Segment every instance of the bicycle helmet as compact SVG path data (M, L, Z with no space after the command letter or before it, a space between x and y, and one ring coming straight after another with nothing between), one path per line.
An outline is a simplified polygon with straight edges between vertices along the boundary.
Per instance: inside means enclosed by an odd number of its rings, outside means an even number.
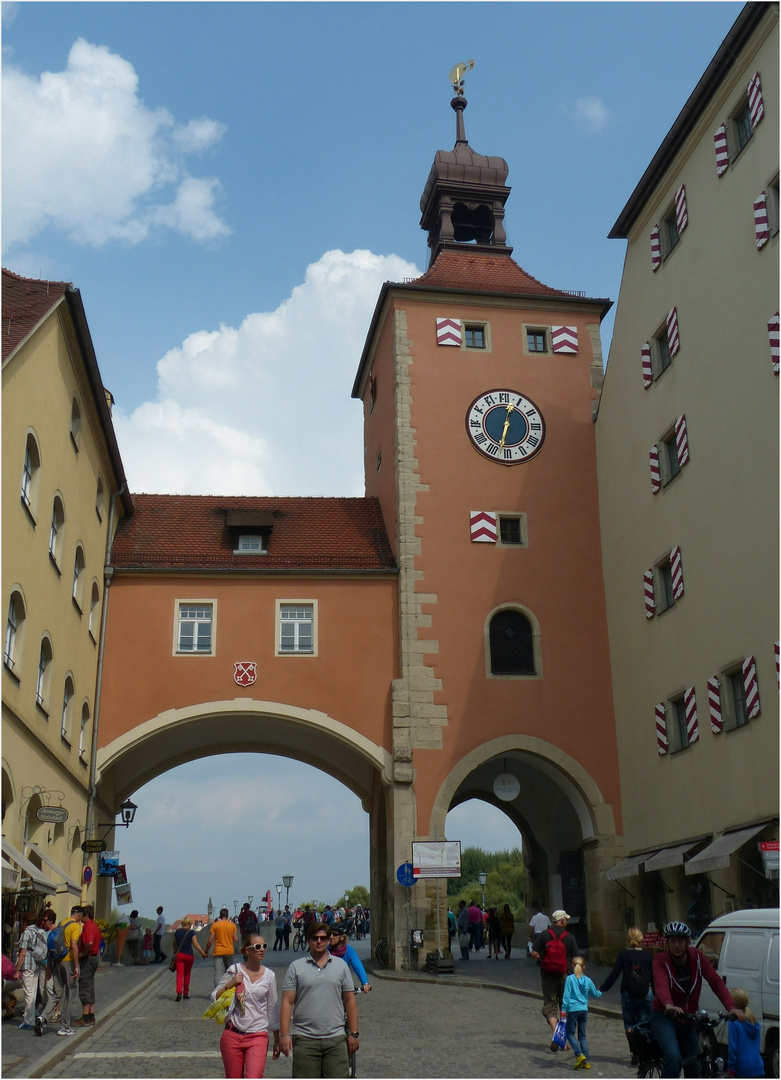
M664 928L664 934L666 937L677 936L691 938L691 932L688 926L684 923L680 921L670 921Z

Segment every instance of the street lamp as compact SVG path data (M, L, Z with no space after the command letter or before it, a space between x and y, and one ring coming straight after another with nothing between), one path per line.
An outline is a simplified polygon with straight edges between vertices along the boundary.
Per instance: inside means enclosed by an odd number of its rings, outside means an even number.
M278 909L281 908L281 894L283 886L281 884L277 884L275 887L278 894Z
M236 917L238 904L238 900L233 900L234 906L234 917Z
M481 872L477 874L478 878L478 881L481 887L482 898L481 903L481 908L485 911L485 886L487 878L486 872Z
M253 900L253 895L248 895L248 901L251 907Z
M289 905L289 892L293 882L293 875L283 875L282 881L284 886L286 890L286 905Z

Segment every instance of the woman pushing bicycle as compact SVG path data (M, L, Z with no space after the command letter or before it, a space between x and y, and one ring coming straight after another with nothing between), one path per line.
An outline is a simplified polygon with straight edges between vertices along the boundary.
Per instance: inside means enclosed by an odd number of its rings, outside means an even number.
M744 1019L743 1011L737 1007L726 985L701 950L690 946L691 933L686 923L674 921L665 925L664 932L667 939L667 949L654 957L653 964L654 997L649 1022L652 1033L661 1047L664 1058L663 1077L678 1078L683 1064L685 1077L699 1077L699 1040L696 1028L686 1021L686 1016L697 1012L703 979L707 981L726 1010L739 1021Z

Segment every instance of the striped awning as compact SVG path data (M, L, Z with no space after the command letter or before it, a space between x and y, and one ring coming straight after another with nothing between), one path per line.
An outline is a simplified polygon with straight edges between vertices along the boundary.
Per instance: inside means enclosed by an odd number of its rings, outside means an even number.
M29 878L33 886L45 893L56 893L57 889L56 883L47 878L43 872L26 858L4 837L2 837L2 852L4 856L18 867L23 877Z

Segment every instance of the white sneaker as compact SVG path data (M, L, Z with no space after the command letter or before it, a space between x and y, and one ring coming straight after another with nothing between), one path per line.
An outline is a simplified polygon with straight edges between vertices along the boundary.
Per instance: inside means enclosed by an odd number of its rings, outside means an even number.
M77 1034L76 1030L71 1027L67 1028L62 1028L57 1031L56 1035L61 1037L68 1036L74 1036Z

